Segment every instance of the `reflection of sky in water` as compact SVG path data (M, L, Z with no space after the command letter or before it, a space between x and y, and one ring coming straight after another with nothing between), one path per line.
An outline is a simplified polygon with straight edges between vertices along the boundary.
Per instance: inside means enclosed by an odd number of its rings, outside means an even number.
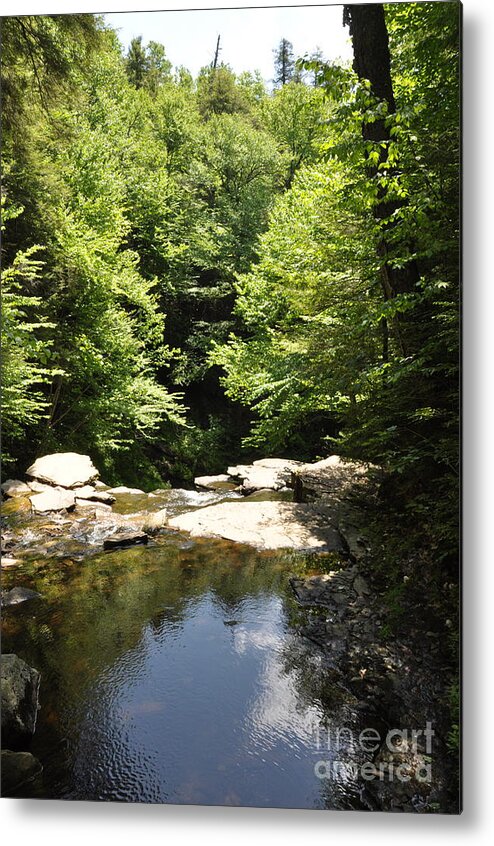
M228 544L205 542L183 550L179 536L175 546L129 550L93 557L66 569L63 587L58 586L59 572L44 569L28 582L45 596L37 626L20 628L20 640L5 647L16 648L42 673L42 706L32 750L44 763L44 795L78 799L246 805L309 808L343 806L350 790L322 783L315 775L314 731L323 716L322 705L305 678L318 659L312 647L295 636L286 619L286 576L289 562Z

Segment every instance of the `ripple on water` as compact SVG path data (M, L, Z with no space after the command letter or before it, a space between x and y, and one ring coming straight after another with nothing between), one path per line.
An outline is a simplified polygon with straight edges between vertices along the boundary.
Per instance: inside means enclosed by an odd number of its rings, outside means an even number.
M45 764L44 796L108 801L225 804L289 807L344 807L355 801L353 785L324 786L314 773L314 731L328 715L314 680L322 669L316 651L298 638L290 624L291 598L287 586L294 556L264 555L246 547L200 539L192 545L179 535L160 546L122 550L109 555L96 555L63 570L53 561L46 569L24 568L22 578L46 598L35 620L20 608L3 616L24 621L22 628L6 627L4 648L17 651L42 673L41 708L32 751ZM175 503L210 501L210 492L189 492L175 496ZM331 716L342 720L340 704Z

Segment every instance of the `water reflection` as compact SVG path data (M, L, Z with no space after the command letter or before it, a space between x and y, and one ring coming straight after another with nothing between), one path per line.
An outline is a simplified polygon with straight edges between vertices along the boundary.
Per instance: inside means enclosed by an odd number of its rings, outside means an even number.
M260 554L249 548L217 541L191 542L176 535L164 536L159 544L90 557L74 565L56 561L29 564L15 580L40 591L46 599L36 612L20 607L5 614L4 651L15 651L42 672L41 711L32 749L46 767L41 795L72 799L248 805L286 807L346 807L356 801L353 785L324 788L314 773L315 754L314 731L329 716L317 680L324 677L318 652L299 639L289 622L291 601L286 579L294 560L282 555ZM342 690L334 699L332 718L348 720L350 712ZM11 620L23 620L20 628L11 625Z

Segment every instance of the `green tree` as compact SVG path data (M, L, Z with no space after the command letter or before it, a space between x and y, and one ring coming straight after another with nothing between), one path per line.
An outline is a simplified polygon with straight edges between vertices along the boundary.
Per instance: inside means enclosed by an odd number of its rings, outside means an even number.
M147 50L142 43L142 36L137 36L132 39L127 52L126 61L126 69L129 80L134 87L138 89L143 87L150 68L150 62Z
M287 39L282 38L277 48L273 51L274 59L274 68L275 72L273 80L275 87L284 86L295 78L295 60L293 50L293 45Z

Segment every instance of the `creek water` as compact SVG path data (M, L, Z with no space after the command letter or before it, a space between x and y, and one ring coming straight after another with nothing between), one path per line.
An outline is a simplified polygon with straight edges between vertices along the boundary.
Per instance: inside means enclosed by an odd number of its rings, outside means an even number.
M31 751L43 763L44 773L36 783L24 787L19 795L80 800L312 808L361 808L356 784L341 771L336 779L322 781L314 771L319 759L343 754L341 749L321 751L317 741L322 727L351 724L354 714L346 692L328 681L318 649L297 634L297 612L288 577L314 566L314 560L282 553L262 553L244 546L163 531L150 545L102 553L95 526L89 520L73 529L72 544L86 543L84 554L72 554L64 547L50 555L29 554L20 568L5 571L2 588L20 585L39 591L43 598L5 609L2 622L4 652L14 652L41 672L40 709ZM153 499L155 509L166 503L174 513L216 501L222 495L169 491ZM136 507L136 499L119 498L117 509L124 512ZM24 530L32 545L36 540L36 526Z

